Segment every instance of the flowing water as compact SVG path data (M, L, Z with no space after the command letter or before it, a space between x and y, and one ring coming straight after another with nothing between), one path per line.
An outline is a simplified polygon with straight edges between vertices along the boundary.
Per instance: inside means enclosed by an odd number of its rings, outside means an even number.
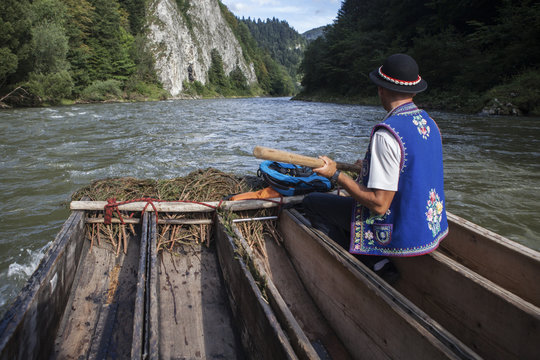
M314 156L326 154L341 162L353 162L365 153L371 127L384 116L383 108L290 101L286 98L259 98L251 99L186 100L142 103L96 104L46 108L5 110L0 113L0 315L4 311L36 267L69 213L67 209L71 193L94 180L110 177L167 178L183 176L196 169L211 167L238 174L255 174L260 161L251 155L254 146L262 145ZM447 208L451 212L534 249L540 250L540 181L540 118L483 117L431 112L443 132Z

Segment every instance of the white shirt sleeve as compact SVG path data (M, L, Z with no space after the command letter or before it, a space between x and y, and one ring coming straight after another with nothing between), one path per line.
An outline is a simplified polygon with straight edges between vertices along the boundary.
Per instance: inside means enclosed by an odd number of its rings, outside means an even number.
M386 129L379 129L374 133L371 145L371 157L369 175L367 187L377 189L392 191L397 191L400 173L401 153L401 148L396 138Z

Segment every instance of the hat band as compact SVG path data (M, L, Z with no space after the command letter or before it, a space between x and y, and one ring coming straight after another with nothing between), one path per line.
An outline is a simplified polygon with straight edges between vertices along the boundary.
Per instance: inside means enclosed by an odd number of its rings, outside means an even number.
M417 80L413 81L406 81L395 79L391 77L388 76L382 72L382 65L378 70L379 75L384 79L395 84L400 85L409 86L413 86L419 84L421 80L421 76L420 78L419 74Z

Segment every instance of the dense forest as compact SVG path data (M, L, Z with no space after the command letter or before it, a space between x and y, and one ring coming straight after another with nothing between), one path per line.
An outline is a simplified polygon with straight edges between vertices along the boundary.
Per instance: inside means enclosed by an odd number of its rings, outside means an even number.
M145 47L145 28L147 0L1 0L0 5L0 105L29 106L44 104L55 104L67 101L91 101L165 99L169 95L161 86L156 76L153 57ZM245 24L237 20L221 2L221 11L242 43L245 56L254 63L259 84L249 88L243 74L238 72L224 73L220 55L212 51L212 63L207 84L195 83L188 86L187 93L205 96L256 95L291 95L294 89L293 81L283 66L276 62L268 53L259 47ZM189 27L190 21L188 14L190 0L176 0L177 7Z
M246 23L240 20L223 4L219 2L221 9L223 15L239 41L242 47L244 55L249 62L253 62L258 82L258 86L262 89L263 93L257 94L257 89L250 89L249 94L241 93L238 95L260 95L283 96L292 95L294 91L294 84L292 78L288 73L284 65L275 60L270 53L270 52L262 48L252 34Z
M428 81L429 89L416 100L428 106L453 110L477 112L486 107L496 107L499 113L509 113L540 114L540 3L536 1L485 0L473 1L438 0L427 1L411 0L344 0L333 25L326 28L323 36L310 43L301 66L304 90L300 98L352 99L367 98L377 93L367 74L382 63L387 56L393 53L406 53L414 57L419 64L422 76Z
M295 30L285 21L274 18L261 21L261 19L256 20L242 18L241 22L246 24L252 35L262 49L269 52L271 57L286 68L289 74L295 81L300 82L301 79L298 73L298 69L308 42L305 37L301 35Z
M254 65L258 83L250 87L241 71L225 74L219 52L211 52L212 64L209 70L207 84L196 82L184 84L186 95L207 97L224 96L290 95L298 90L297 84L301 81L302 91L298 99L376 103L375 88L366 75L390 54L400 52L412 55L420 65L421 74L429 83L429 89L416 99L424 107L471 112L487 109L493 113L540 115L540 2L531 0L454 1L448 0L344 0L334 23L321 29L309 40L299 34L285 22L274 18L265 20L239 19L220 2L221 12L240 42L245 58ZM161 86L155 72L153 55L146 50L145 28L148 0L1 0L0 5L0 105L23 106L79 101L92 101L166 99L169 95ZM189 15L190 0L174 0L188 27L191 22Z
M159 86L153 67L152 55L145 51L141 30L144 19L144 0L3 0L0 5L0 98L4 97L4 103L15 105L38 105L44 103L55 104L64 99L83 99L89 101L102 101L111 98L124 98L137 100L142 97L166 98L166 92Z

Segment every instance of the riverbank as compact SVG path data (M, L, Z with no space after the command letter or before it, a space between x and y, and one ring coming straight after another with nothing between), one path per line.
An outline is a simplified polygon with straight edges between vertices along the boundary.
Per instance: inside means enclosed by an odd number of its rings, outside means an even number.
M424 93L418 94L415 98L415 103L422 108L426 109L474 115L530 116L540 116L540 87L536 84L530 84L526 81L517 86L513 83L495 88L481 95L465 90L459 92L446 92L429 89ZM234 98L257 98L266 96L260 93L252 94L222 95L214 91L189 88L184 92L174 96L158 86L153 86L137 91L120 91L114 88L102 88L86 94L76 99L63 99L56 101L44 101L40 99L25 98L24 95L20 95L20 101L9 104L0 101L0 109L35 107L47 107L61 105L92 104L148 102L150 101ZM377 96L345 95L322 90L308 93L302 92L293 96L290 100L348 105L380 106L380 102ZM524 89L524 85L531 85L528 89ZM24 94L24 89L20 90Z
M466 89L462 89L453 91L429 88L426 92L419 94L415 97L415 101L421 108L468 114L515 116L540 116L540 75L535 71L530 71L520 76L515 77L503 85L497 86L483 93L476 93ZM295 100L309 101L342 104L348 104L372 106L378 106L380 103L377 96L369 96L333 93L325 90L321 90L308 93L300 93L292 98ZM375 86L372 93L376 94Z
M174 100L189 100L212 99L227 99L250 98L259 98L265 96L255 95L250 96L240 95L234 95L226 96L216 93L212 95L207 94L203 95L194 93L181 93L175 96L172 96L161 88L162 91L158 91L149 95L140 93L124 93L120 96L115 96L110 93L90 98L64 99L52 102L26 101L22 103L8 104L0 102L0 109L25 108L45 108L59 106L67 106L91 104L104 104L127 103L152 102Z

